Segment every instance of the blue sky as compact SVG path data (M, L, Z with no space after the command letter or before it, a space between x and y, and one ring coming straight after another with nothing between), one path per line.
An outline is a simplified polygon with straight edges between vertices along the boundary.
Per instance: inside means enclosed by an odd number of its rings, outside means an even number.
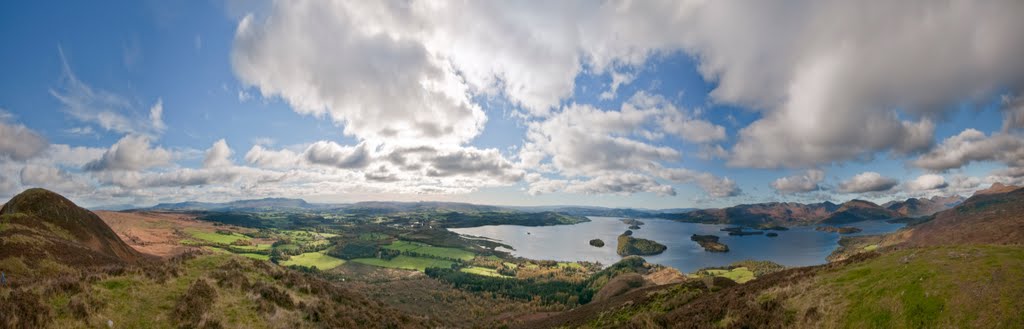
M510 205L570 204L646 208L715 207L754 202L868 199L878 202L911 197L970 193L995 182L1017 184L1024 173L1024 144L1018 130L1024 123L1024 78L1022 26L1012 15L1021 5L1012 1L949 7L941 3L898 4L884 12L856 11L858 4L825 1L818 6L786 5L763 10L735 4L619 3L401 3L319 2L123 1L96 3L38 1L0 4L0 33L8 51L0 52L0 198L34 186L48 187L89 205L126 204L284 196L323 202L438 200ZM830 17L851 11L862 17ZM934 17L921 17L922 8L932 10Z

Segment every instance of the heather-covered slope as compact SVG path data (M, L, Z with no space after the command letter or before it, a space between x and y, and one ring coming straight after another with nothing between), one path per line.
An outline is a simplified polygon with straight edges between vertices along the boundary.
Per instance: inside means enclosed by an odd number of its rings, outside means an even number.
M965 244L1024 244L1024 189L995 183L990 189L980 191L955 208L937 213L929 220L913 227L906 236L906 246Z
M135 261L143 256L126 244L95 214L74 204L69 200L53 192L37 188L27 190L11 199L0 211L0 261L6 265L8 272L19 272L35 266L42 266L48 261L70 266L119 263Z

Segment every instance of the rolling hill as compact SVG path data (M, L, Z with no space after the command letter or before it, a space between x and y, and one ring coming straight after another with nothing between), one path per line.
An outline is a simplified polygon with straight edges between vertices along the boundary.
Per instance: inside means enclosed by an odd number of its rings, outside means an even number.
M135 261L143 257L123 241L95 214L76 205L68 199L47 190L35 188L27 190L15 196L0 209L0 261L12 264L22 263L26 267L17 266L19 271L28 271L42 266L53 265L79 266L83 265L125 263ZM47 261L55 262L50 265Z
M127 245L95 214L78 206L58 194L42 189L29 189L11 199L0 211L0 270L10 282L0 290L0 328L92 328L113 326L128 328L356 328L423 328L440 326L436 321L404 314L378 301L369 299L346 285L260 261L231 255L188 252L165 259L143 256Z

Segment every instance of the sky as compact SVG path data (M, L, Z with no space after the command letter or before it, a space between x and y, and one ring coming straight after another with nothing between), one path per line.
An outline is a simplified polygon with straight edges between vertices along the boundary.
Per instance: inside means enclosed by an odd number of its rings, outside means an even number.
M995 183L1024 184L1024 19L1024 1L905 1L870 4L852 1L275 1L57 1L0 3L0 143L0 201L30 187L45 187L85 205L148 205L189 200L222 201L268 197L296 197L313 202L404 201L452 201L502 205L582 205L643 208L704 208L773 201L813 202L864 199L880 203L912 197L967 195Z

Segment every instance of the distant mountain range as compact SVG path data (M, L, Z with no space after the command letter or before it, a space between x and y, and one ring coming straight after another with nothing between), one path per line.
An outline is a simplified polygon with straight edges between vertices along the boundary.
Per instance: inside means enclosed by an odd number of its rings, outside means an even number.
M928 216L938 212L944 210L954 207L964 201L963 197L957 195L945 197L936 196L931 198L912 198L899 202L893 201L883 204L882 207L896 212L906 217L917 217Z
M266 198L264 199L242 200L220 203L190 201L177 203L162 203L152 207L137 209L148 211L194 211L227 212L282 211L332 210L341 210L349 212L386 214L387 213L431 211L448 212L526 212L530 213L555 212L577 216L638 217L644 218L661 217L665 214L677 214L695 210L691 208L679 208L656 210L628 208L618 208L575 206L498 206L451 202L406 202L372 201L343 204L309 203L301 199L281 198ZM124 210L133 208L124 206L112 206L113 209L98 207L103 210Z
M474 213L481 212L555 212L576 216L630 217L637 218L661 218L687 222L742 225L753 227L778 225L787 226L819 224L841 224L865 220L876 220L923 217L954 207L964 200L959 195L950 197L912 198L902 201L894 201L879 205L865 200L853 200L839 204L830 202L810 203L777 202L739 205L725 208L709 209L677 208L656 210L631 208L616 208L589 206L498 206L451 202L403 202L371 201L346 204L310 203L302 199L282 198L270 198L214 203L192 201L177 203L164 203L138 210L155 211L256 212L267 211L325 211L332 210L365 214L384 214L425 211Z
M330 204L313 204L301 199L281 198L266 198L262 199L240 200L222 203L214 203L191 201L176 203L162 203L152 207L142 209L140 210L159 211L262 211L285 210L305 210L337 208L344 205Z
M949 209L959 204L964 198L957 196L951 197L934 197L930 199L920 199L912 198L904 201L890 202L880 206L872 202L861 200L853 200L840 204L825 202L808 204L787 202L777 202L739 205L725 208L697 210L670 216L663 216L674 220L686 222L741 225L755 227L777 225L786 226L820 224L841 224L867 220L880 220L927 216L943 210Z

